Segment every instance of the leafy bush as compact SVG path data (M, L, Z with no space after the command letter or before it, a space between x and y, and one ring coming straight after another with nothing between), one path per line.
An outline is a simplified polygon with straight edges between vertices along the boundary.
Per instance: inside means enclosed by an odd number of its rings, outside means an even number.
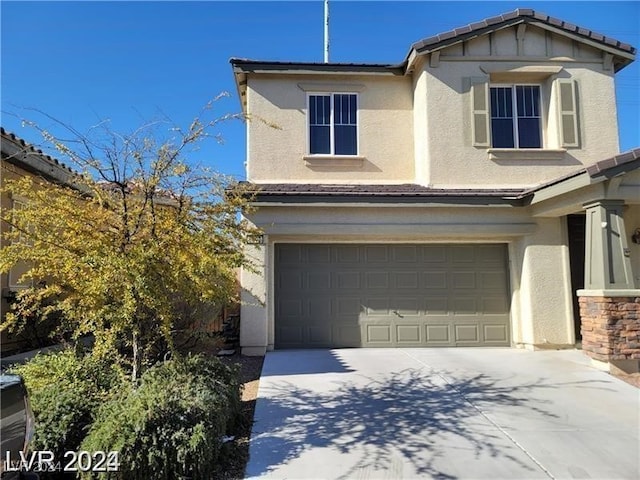
M101 474L112 478L135 479L198 479L211 478L223 445L222 438L232 427L239 413L240 403L240 386L237 372L216 359L206 359L199 355L171 360L148 369L142 376L140 387L132 389L113 399L100 409L89 434L81 446L82 451L119 451L119 469L117 473ZM88 471L88 478L97 475Z
M32 446L33 450L51 450L59 459L63 458L64 452L78 449L92 422L98 407L108 400L123 382L123 377L116 367L106 362L73 350L68 349L58 352L38 355L24 365L14 367L13 371L23 376L30 397L30 401L36 420L36 430Z

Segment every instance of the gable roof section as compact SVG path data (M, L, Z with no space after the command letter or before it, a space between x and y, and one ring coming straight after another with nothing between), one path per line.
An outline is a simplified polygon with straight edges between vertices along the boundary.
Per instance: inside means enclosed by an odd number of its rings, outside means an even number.
M556 33L591 45L614 55L614 67L616 72L633 61L637 49L630 45L588 29L570 23L531 9L517 9L517 10L492 17L421 40L413 44L405 60L406 65L413 54L425 54L437 51L455 44L462 42L505 28L520 24L531 24Z
M78 175L71 168L39 150L13 134L0 127L0 137L1 157L3 162L5 161L33 174L44 178L49 181L69 186L75 187L74 179Z
M522 192L521 198L526 199L528 203L534 203L559 196L578 188L602 182L611 178L622 175L640 169L640 148L636 148L600 161L588 167L582 168L576 171Z

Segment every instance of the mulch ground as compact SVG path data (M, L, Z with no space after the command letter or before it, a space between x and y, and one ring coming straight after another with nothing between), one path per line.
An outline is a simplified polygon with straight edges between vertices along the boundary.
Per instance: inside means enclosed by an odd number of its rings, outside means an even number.
M249 444L259 383L264 357L256 357L242 356L237 353L230 356L219 357L223 362L238 366L240 370L241 381L243 386L242 397L241 418L234 433L234 439L225 445L224 458L220 465L220 471L216 474L215 478L223 480L243 479L245 470L249 457Z

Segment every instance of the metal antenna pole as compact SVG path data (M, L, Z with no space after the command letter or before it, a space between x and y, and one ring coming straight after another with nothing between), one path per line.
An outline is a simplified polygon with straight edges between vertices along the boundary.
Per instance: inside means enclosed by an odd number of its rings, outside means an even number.
M324 0L324 62L329 64L329 0Z

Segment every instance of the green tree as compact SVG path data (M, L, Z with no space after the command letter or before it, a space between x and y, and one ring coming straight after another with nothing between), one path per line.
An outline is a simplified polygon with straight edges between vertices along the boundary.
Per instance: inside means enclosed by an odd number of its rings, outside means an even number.
M214 318L220 307L233 299L237 293L236 274L238 267L251 267L243 252L243 245L252 241L258 232L241 219L240 211L247 206L247 193L230 179L189 162L188 157L204 140L215 138L214 131L221 122L240 117L232 114L206 122L202 115L184 130L165 121L149 123L125 136L112 131L107 123L102 123L85 135L64 124L73 141L65 141L41 128L42 135L79 174L72 187L26 179L7 183L6 189L10 195L24 200L24 208L3 213L3 220L11 225L0 251L0 270L6 272L20 261L31 265L24 279L33 279L38 286L20 292L15 311L9 314L2 328L19 327L21 304L33 311L34 305L43 305L41 315L56 314L61 320L59 328L77 338L87 334L95 335L93 355L114 359L130 370L132 380L137 380L143 370L173 350L172 333L177 326L188 324L194 312L209 311ZM203 113L211 113L212 102Z

